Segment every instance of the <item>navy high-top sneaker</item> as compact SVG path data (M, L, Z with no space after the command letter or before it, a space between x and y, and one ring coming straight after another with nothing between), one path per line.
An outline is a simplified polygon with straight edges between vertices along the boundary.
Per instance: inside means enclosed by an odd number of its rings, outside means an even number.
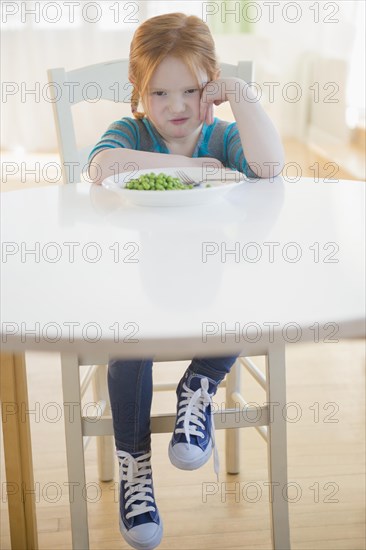
M160 544L163 532L163 527L155 501L152 476L151 461L151 452L130 453L117 450L120 469L120 530L125 540L134 548L138 550L152 550Z
M217 388L217 383L211 379L193 372L188 369L178 385L177 390L177 413L175 427L169 446L169 456L171 463L179 469L188 470L198 469L208 461L214 448L214 467L217 477L219 470L219 463L217 450L215 444L214 425L212 413L212 398Z

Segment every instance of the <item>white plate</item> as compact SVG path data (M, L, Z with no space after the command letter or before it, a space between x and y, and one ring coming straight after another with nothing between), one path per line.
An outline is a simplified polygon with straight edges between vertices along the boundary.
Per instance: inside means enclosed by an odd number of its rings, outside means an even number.
M124 172L106 178L102 183L104 187L117 193L130 202L142 206L178 206L195 205L212 202L247 180L245 176L239 172L224 168L218 171L214 174L207 174L205 169L198 167L190 168L185 167L181 168L158 168ZM162 191L129 190L125 188L126 184L132 179L136 179L143 174L147 174L152 172L157 174L163 173L177 178L176 170L182 170L191 178L198 182L203 181L202 186L190 189ZM208 183L212 187L205 187Z

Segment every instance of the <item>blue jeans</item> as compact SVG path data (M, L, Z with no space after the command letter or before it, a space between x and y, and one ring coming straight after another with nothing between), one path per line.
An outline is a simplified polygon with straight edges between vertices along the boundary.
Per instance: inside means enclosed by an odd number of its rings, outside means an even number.
M108 385L112 412L116 449L129 452L150 451L151 440L150 419L153 387L152 376L152 359L137 360L114 359L109 361L108 368ZM210 378L219 384L230 370L238 357L216 357L212 358L194 358L188 368L190 371Z

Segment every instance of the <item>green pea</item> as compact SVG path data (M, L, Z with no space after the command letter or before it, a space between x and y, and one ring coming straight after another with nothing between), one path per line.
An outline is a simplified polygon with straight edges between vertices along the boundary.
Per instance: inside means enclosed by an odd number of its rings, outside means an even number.
M139 190L150 190L154 191L175 190L179 190L192 189L194 185L186 185L178 178L162 173L156 174L152 172L147 174L142 175L138 178L132 179L126 184L126 189Z

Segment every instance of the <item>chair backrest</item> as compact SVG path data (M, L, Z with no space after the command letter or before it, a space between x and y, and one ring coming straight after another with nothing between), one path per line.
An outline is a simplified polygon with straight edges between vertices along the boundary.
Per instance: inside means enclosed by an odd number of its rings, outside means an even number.
M122 59L113 61L100 63L66 72L64 68L54 68L47 71L53 103L53 109L64 184L80 181L81 175L87 168L87 159L95 143L81 149L77 148L73 119L71 109L73 105L85 100L88 95L88 90L94 90L97 98L122 103L130 103L132 91L132 85L128 79L128 59ZM221 63L221 77L238 77L249 83L253 81L253 61L241 61L236 65Z

